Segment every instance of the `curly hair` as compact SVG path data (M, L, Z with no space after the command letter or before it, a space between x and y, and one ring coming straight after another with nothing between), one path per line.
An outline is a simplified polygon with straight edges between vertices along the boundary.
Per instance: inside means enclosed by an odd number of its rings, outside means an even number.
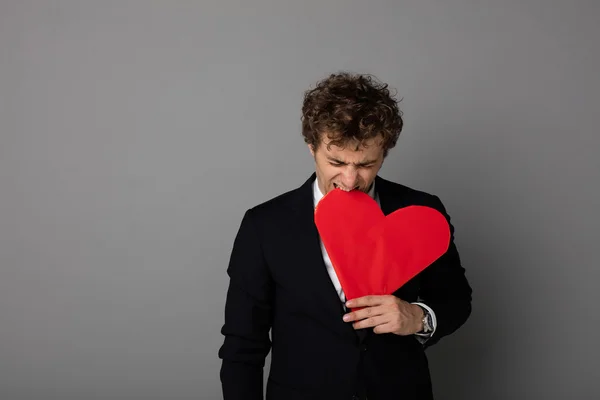
M403 126L402 114L398 107L397 101L388 89L388 85L371 75L355 74L344 72L333 74L317 83L316 87L305 92L302 110L302 134L306 143L312 145L315 151L321 142L325 133L331 141L327 144L343 147L350 143L356 142L359 146L364 145L367 140L381 136L384 156L396 145Z

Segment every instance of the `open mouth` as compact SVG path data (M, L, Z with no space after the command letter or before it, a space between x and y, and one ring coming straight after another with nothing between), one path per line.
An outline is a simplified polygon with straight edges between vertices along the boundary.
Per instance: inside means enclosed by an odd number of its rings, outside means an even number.
M334 188L344 190L342 191L349 192L353 190L358 189L358 186L355 187L351 189L348 189L340 186L335 183L333 183Z

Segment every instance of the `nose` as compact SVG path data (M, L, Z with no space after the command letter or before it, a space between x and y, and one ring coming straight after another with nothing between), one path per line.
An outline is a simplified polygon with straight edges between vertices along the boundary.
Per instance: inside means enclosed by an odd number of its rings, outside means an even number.
M358 182L358 173L357 169L349 166L343 171L342 176L341 182L344 186L345 189L349 190L353 189L357 186Z

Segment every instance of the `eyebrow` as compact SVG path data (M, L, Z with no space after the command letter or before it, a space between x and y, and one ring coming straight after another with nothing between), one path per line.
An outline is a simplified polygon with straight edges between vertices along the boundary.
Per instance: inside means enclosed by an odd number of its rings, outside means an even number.
M371 164L373 164L377 162L377 159L373 160L367 160L357 163L352 163L356 166L365 166ZM343 165L349 164L345 162L330 156L327 156L327 159L332 162L340 164L345 164Z

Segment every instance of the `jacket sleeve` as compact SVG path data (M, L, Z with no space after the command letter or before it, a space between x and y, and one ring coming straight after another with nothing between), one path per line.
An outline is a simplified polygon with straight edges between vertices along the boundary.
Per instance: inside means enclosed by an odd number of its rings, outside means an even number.
M458 251L454 241L454 228L444 206L437 196L432 196L434 201L430 206L441 212L446 218L449 224L451 234L449 247L445 254L428 267L421 273L419 297L423 303L427 304L435 312L437 323L435 334L425 342L424 346L428 347L436 343L442 338L454 332L463 325L471 314L472 291L465 274L465 270L462 266Z
M245 214L235 239L227 271L230 279L226 299L224 316L225 320L221 332L224 336L224 341L219 351L219 357L222 361L220 376L224 400L263 400L263 371L266 357L272 347L269 336L272 320L272 303L273 283L267 266L262 254L261 246L252 218L253 213L249 209Z

